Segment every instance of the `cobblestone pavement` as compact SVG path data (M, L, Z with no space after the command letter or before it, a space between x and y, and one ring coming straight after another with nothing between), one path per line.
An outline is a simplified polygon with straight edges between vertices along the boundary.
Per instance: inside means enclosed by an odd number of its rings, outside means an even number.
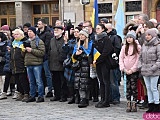
M125 112L126 106L126 101L124 97L121 98L121 103L118 105L111 105L111 107L107 108L95 108L95 103L94 103L91 101L90 100L90 105L86 108L79 108L78 109L77 104L70 104L72 105L67 104L67 102L62 103L60 102L51 102L50 103L49 98L45 98L45 102L43 103L35 103L37 102L30 103L26 103L18 101L16 101L10 97L7 98L9 99L4 100L0 100L0 120L143 120L142 118L143 112L144 114L145 110L138 109L138 112L127 113ZM122 85L120 88L122 93Z

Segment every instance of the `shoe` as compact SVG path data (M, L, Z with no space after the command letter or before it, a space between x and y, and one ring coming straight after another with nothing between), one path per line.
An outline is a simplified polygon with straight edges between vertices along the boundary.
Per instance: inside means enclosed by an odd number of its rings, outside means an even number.
M135 101L131 102L131 112L137 112L137 106Z
M26 102L29 98L29 95L28 94L24 94L24 96L22 100L22 102Z
M19 94L16 99L15 101L22 101L22 100L24 96L21 94Z
M99 108L97 107L105 101L102 100L98 102L95 106L97 108Z
M5 99L7 99L7 95L6 92L3 92L0 97L0 100Z
M131 112L131 101L127 101L127 107L126 112Z
M62 98L58 101L61 102L66 102L67 100L67 98Z
M11 92L7 92L7 96L12 96L12 93Z
M110 104L105 102L106 101L101 102L103 101L99 102L95 107L97 108L101 108L110 107Z
M160 112L160 109L159 104L154 104L154 108L152 112Z
M93 98L93 102L98 102L100 100L97 98Z
M153 112L154 108L154 103L149 103L148 105L149 109L145 112L148 113Z
M42 97L38 97L37 101L35 102L37 103L44 102L44 98Z
M26 99L26 103L31 102L35 102L36 101L35 97L31 97L31 95L28 99L27 101Z
M54 95L54 97L49 100L52 101L59 101L61 99L59 97L55 97Z
M85 98L83 98L78 105L79 108L83 108L88 106L89 104L89 100L88 100Z
M45 97L47 98L52 97L53 97L53 92L51 91L49 91Z
M68 103L68 104L72 104L75 103L75 98L73 97L71 97Z
M120 104L120 101L116 100L114 100L110 103L114 105Z
M148 102L143 102L141 107L140 105L139 108L139 109L143 109L148 108Z
M12 99L16 99L19 95L20 93L17 91L16 90L12 98Z

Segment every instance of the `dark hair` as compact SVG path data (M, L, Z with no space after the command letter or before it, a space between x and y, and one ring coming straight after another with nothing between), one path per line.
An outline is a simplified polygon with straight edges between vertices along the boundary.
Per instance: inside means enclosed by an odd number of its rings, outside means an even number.
M90 24L88 25L92 27L92 25L91 21L85 21L82 23L88 23Z
M46 24L46 23L45 19L41 18L43 19L39 19L38 22L40 21L44 24Z
M104 24L100 23L96 25L102 26L100 27L105 30L103 31L106 31L106 26L105 28Z
M146 24L146 28L147 26L150 30L150 28L155 28L154 24L150 21L147 21L143 24Z
M0 32L1 43L2 42L6 40L7 40L7 39L6 35L2 32Z
M131 56L137 53L139 53L138 48L138 46L136 42L135 41L134 39L133 41L133 52ZM127 57L129 48L129 43L126 41L125 54Z

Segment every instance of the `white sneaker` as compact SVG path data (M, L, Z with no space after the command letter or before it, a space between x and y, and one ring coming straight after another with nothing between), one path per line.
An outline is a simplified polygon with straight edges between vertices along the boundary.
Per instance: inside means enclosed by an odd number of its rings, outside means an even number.
M7 96L12 96L12 94L9 90L9 92L7 92Z
M12 99L16 99L19 95L20 93L17 91L16 90L12 98Z
M5 99L7 99L7 94L4 92L3 92L0 97L0 100Z

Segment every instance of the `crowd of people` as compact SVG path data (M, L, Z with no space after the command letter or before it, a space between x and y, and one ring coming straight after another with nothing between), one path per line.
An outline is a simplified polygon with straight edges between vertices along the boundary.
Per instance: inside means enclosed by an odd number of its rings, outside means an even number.
M75 27L71 24L67 26L61 21L57 20L53 28L47 25L44 19L39 19L35 26L31 26L31 23L26 23L22 26L18 26L13 30L10 29L8 25L3 25L0 29L0 71L1 91L0 100L8 99L6 98L14 93L13 100L25 102L35 102L39 103L45 101L44 96L52 101L68 102L68 104L78 104L78 108L88 107L90 99L91 101L96 102L95 107L98 108L110 107L110 103L115 105L120 104L120 97L119 86L122 77L126 76L127 80L126 84L127 88L126 97L127 101L126 112L137 112L137 105L140 108L148 108L147 112L160 112L159 103L159 99L158 82L160 74L159 70L160 68L160 43L159 39L160 27L160 23L157 23L156 19L149 19L146 14L140 14L138 18L130 20L126 25L123 32L125 37L123 39L118 35L116 30L107 18L102 18L94 30L91 21L84 21ZM95 51L100 54L95 58ZM2 79L4 79L4 83L2 83ZM95 71L92 71L94 67ZM118 60L114 58L115 56Z

